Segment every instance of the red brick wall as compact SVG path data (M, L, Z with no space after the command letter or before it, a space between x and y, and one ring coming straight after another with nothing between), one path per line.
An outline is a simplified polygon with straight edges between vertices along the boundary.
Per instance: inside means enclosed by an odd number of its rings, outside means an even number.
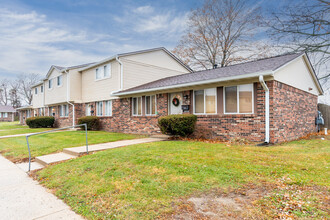
M294 140L307 134L312 132L316 132L315 118L317 111L317 96L301 90L295 88L277 81L272 81L272 88L270 96L270 124L271 128L270 134L271 142L275 143L280 142Z
M101 125L101 129L112 132L137 133L144 134L156 134L160 132L157 121L158 117L165 115L167 115L168 110L167 105L168 99L166 94L157 94L157 106L158 116L132 116L132 111L131 98L126 98L113 100L112 111L112 117L100 117Z
M0 121L3 122L9 122L13 121L13 113L9 112L8 114L7 112L7 117L3 117L3 113L1 114Z
M266 83L270 90L270 142L273 143L296 139L309 133L315 131L315 118L317 107L317 96L308 93L281 83L276 81L270 81ZM264 107L265 97L265 92L259 82L255 84L254 94L255 103L254 114L224 114L218 109L219 115L198 115L198 119L194 136L200 138L200 137L224 140L229 140L233 138L245 138L251 141L260 142L264 141L265 135L265 111ZM113 100L112 109L112 116L100 117L101 125L101 129L112 132L151 134L159 133L157 122L158 117L163 116L168 114L168 94L157 94L157 116L132 116L132 111L131 98L126 98ZM56 126L64 127L72 125L72 106L69 104L69 117L61 118L56 110ZM75 104L76 124L78 118L85 116L85 104ZM183 94L190 96L189 101L185 100L183 104L192 105L191 91L183 91ZM93 104L94 115L96 114L95 103L94 101Z
M55 122L54 127L63 127L72 126L73 110L73 106L69 104L68 103L69 109L69 113L68 117L60 117L59 112L59 108L57 105L56 107ZM79 118L86 115L85 114L83 104L76 104L78 103L74 104L75 108L75 123L77 126L78 120Z
M255 103L254 114L223 114L223 111L217 110L222 114L212 115L199 115L198 118L194 135L197 138L205 138L223 140L229 140L235 138L243 138L252 141L258 142L262 142L265 137L264 98L264 91L260 83L256 83L254 91L256 92L255 96ZM270 85L269 83L266 84Z

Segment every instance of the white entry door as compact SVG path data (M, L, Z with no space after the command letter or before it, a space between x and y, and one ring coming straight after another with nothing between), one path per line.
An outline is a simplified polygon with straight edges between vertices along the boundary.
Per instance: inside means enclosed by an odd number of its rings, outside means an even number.
M182 93L171 93L170 96L170 101L169 99L170 105L170 114L182 114L182 106L181 108L182 102Z

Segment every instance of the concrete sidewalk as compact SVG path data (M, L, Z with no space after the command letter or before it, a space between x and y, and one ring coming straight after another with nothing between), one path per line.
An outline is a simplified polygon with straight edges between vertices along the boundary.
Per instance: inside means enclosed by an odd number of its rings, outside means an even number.
M0 218L3 219L72 219L84 219L69 209L71 208L48 191L35 181L28 177L26 173L15 165L0 155Z

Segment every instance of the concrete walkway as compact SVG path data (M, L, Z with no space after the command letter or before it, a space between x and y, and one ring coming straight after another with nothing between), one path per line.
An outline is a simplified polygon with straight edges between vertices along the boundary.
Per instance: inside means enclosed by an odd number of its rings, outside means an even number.
M72 211L71 211L69 207L55 196L49 192L35 181L28 177L26 173L15 165L0 155L0 219L11 219L9 220L21 219L84 219Z
M82 147L64 148L63 152L52 154L36 157L34 162L31 163L31 170L41 169L45 166L56 163L64 161L75 158L82 155L86 154L86 146L80 146ZM168 140L168 136L156 136L154 137L144 138L128 140L124 140L91 145L88 146L88 152L91 153L99 151L121 147L138 144L154 142L163 141ZM22 163L16 165L26 172L28 171L28 163Z

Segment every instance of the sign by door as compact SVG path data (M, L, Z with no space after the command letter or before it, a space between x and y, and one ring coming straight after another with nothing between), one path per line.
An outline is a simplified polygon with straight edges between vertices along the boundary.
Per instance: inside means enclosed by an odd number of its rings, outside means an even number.
M170 96L170 114L182 114L182 93L171 93Z

